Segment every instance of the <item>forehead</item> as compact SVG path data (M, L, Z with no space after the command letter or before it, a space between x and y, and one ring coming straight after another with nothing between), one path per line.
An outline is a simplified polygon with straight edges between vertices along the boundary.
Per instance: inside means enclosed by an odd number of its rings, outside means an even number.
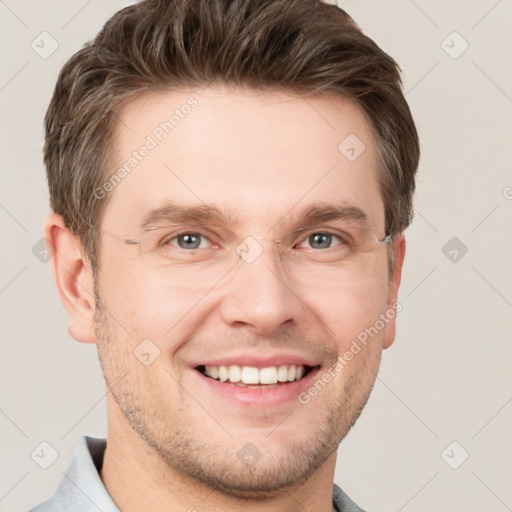
M226 220L235 220L240 226L268 230L278 222L290 223L305 212L309 205L344 205L362 210L379 230L383 229L384 209L377 182L377 152L371 128L361 108L352 101L337 95L303 97L283 92L264 93L248 90L221 88L211 88L201 91L177 91L146 94L128 103L120 110L114 149L116 165L107 172L110 194L103 218L103 228L126 230L140 228L153 212L170 204L191 207L210 205L224 213Z

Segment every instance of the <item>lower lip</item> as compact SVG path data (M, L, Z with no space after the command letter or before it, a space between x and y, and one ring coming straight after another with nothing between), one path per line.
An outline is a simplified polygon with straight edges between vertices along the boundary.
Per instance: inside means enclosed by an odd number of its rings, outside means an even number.
M230 400L247 405L266 406L278 406L294 400L298 402L298 398L299 394L309 388L320 370L320 367L315 367L310 370L308 374L300 380L281 384L271 387L244 387L231 383L223 382L207 377L197 370L193 370L199 377L201 382L215 393Z

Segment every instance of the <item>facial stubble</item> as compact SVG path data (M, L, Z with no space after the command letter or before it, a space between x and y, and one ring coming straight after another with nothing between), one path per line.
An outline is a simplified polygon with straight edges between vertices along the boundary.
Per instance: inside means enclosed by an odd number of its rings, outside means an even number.
M169 469L170 477L176 473L230 496L242 499L264 499L304 484L327 460L350 430L360 415L368 399L376 377L375 366L362 358L357 371L345 372L348 376L343 380L340 375L321 392L329 394L329 399L322 400L322 409L315 408L315 403L320 403L317 397L305 406L297 401L296 408L314 407L310 413L317 418L314 429L306 441L299 442L288 437L286 445L275 433L283 424L296 421L293 412L283 420L276 421L274 432L265 437L266 446L259 446L262 458L254 465L244 464L237 454L241 446L251 441L252 436L248 434L246 439L239 439L229 435L229 428L217 428L222 422L222 418L207 418L199 423L189 420L194 417L191 407L202 413L200 402L187 395L187 390L178 388L182 402L176 411L166 409L167 401L157 395L158 388L150 384L149 369L139 367L140 363L133 354L134 341L118 323L112 320L100 298L97 280L95 275L95 328L99 358L107 388L130 426ZM211 435L200 434L199 426L212 425ZM294 427L299 430L302 426L297 423Z

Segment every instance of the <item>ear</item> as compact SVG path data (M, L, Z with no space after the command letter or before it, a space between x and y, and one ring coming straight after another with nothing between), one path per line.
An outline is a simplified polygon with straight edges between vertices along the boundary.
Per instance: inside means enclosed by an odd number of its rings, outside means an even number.
M85 254L81 240L66 227L63 219L60 215L53 213L47 217L44 227L44 232L51 256L50 263L54 279L60 299L68 314L70 319L68 330L69 334L76 340L83 343L96 343L94 324L95 305L94 300L94 283L91 265Z
M398 292L401 280L402 270L405 254L406 245L404 233L402 233L393 237L393 247L394 255L393 274L389 277L386 311L393 311L393 317L389 319L386 325L385 335L383 344L383 348L385 349L390 347L394 341L396 336L396 315L401 310L401 306L397 302Z

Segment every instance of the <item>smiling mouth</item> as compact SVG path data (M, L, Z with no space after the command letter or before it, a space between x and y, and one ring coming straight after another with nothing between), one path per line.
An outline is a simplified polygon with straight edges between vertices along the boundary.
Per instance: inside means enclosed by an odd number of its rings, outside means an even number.
M235 384L241 387L258 387L262 388L273 387L288 384L299 381L307 376L314 367L303 365L287 365L273 366L262 368L247 366L232 365L228 366L219 366L201 365L194 368L206 377L224 383L228 383Z

